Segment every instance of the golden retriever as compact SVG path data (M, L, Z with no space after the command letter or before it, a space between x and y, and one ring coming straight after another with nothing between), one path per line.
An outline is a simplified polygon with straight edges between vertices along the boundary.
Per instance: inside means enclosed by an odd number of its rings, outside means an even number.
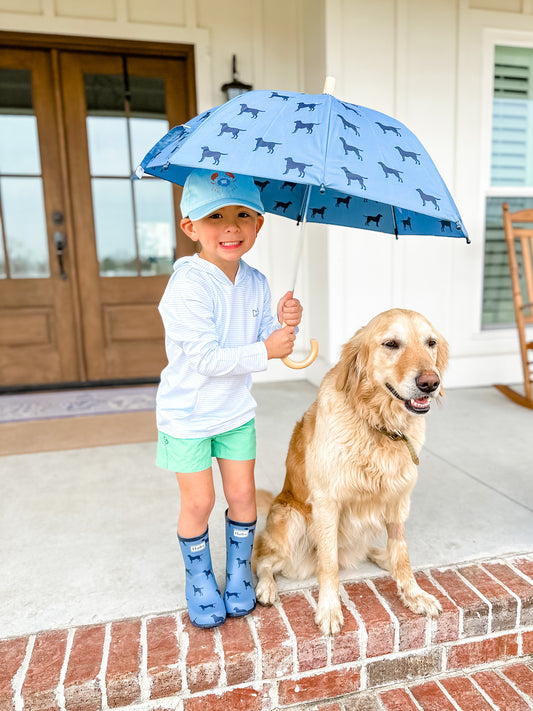
M411 571L404 528L409 511L411 493L417 478L418 454L425 439L425 418L432 399L442 395L441 377L448 360L448 343L421 314L411 310L393 309L377 315L344 345L340 360L324 377L315 401L296 425L289 446L283 490L271 503L265 529L257 535L251 564L258 578L256 597L262 605L272 605L277 598L276 574L280 573L291 579L318 575L319 595L315 621L323 634L338 634L343 622L339 593L338 569L351 566L367 557L388 571L397 584L399 596L407 607L418 614L437 615L441 608L437 599L420 588ZM375 537L387 530L386 549L372 548Z

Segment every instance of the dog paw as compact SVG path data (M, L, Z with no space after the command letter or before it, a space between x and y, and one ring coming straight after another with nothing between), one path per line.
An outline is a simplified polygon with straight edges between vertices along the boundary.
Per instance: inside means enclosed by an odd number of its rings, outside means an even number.
M389 572L390 568L389 556L386 549L382 549L374 547L372 547L369 551L367 555L368 559L376 564L381 568Z
M264 606L272 606L278 598L277 584L274 579L263 578L259 580L255 590L256 594L256 598L259 603Z
M343 616L340 603L327 606L318 606L315 616L315 621L323 635L329 636L338 634L343 626Z
M437 616L442 610L440 602L432 595L419 588L417 590L413 590L408 593L403 593L401 596L404 603L410 610L417 614L433 617Z

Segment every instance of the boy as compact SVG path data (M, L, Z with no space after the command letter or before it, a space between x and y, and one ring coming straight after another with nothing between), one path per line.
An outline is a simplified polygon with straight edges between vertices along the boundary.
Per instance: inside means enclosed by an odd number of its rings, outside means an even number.
M255 598L250 563L256 520L254 471L255 459L255 402L251 394L251 373L266 369L268 359L285 357L292 353L296 327L301 321L302 307L289 291L283 296L277 307L277 322L271 315L270 292L265 276L242 261L241 257L252 248L264 221L260 194L251 177L203 170L193 170L185 182L181 204L182 214L181 228L194 241L200 244L200 253L178 260L159 306L165 329L168 366L163 370L157 397L157 421L159 433L157 465L176 472L181 496L178 536L186 570L186 597L191 623L199 627L213 627L223 623L227 616L242 616L254 610ZM222 598L212 571L207 524L215 499L211 463L212 456L217 457L228 507L226 514L226 588Z

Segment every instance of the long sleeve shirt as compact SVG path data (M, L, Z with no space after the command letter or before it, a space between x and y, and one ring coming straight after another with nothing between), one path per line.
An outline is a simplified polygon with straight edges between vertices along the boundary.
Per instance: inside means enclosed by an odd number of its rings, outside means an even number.
M280 324L271 314L271 300L269 287L265 276L241 260L234 283L214 264L196 255L179 259L175 264L173 273L158 307L165 327L165 341L168 364L162 373L157 395L157 424L159 431L180 438L199 438L221 433L242 425L254 417L256 403L251 394L251 373L265 370L267 366L267 351L263 342Z

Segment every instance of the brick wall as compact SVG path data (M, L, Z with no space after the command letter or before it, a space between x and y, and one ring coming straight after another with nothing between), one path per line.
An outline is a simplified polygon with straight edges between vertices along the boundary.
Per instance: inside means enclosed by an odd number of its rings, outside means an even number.
M231 619L215 630L201 630L191 626L186 611L63 630L46 631L28 637L0 640L0 711L36 711L52 709L91 711L101 709L174 709L178 711L268 711L286 708L328 711L445 709L472 711L533 708L533 554L416 573L420 586L438 597L444 611L433 621L413 614L399 602L393 581L386 576L360 582L346 582L340 587L345 623L341 634L333 638L322 637L313 621L318 591L314 588L281 594L280 603L271 608L258 607L247 618ZM506 705L498 705L497 698L512 698Z

